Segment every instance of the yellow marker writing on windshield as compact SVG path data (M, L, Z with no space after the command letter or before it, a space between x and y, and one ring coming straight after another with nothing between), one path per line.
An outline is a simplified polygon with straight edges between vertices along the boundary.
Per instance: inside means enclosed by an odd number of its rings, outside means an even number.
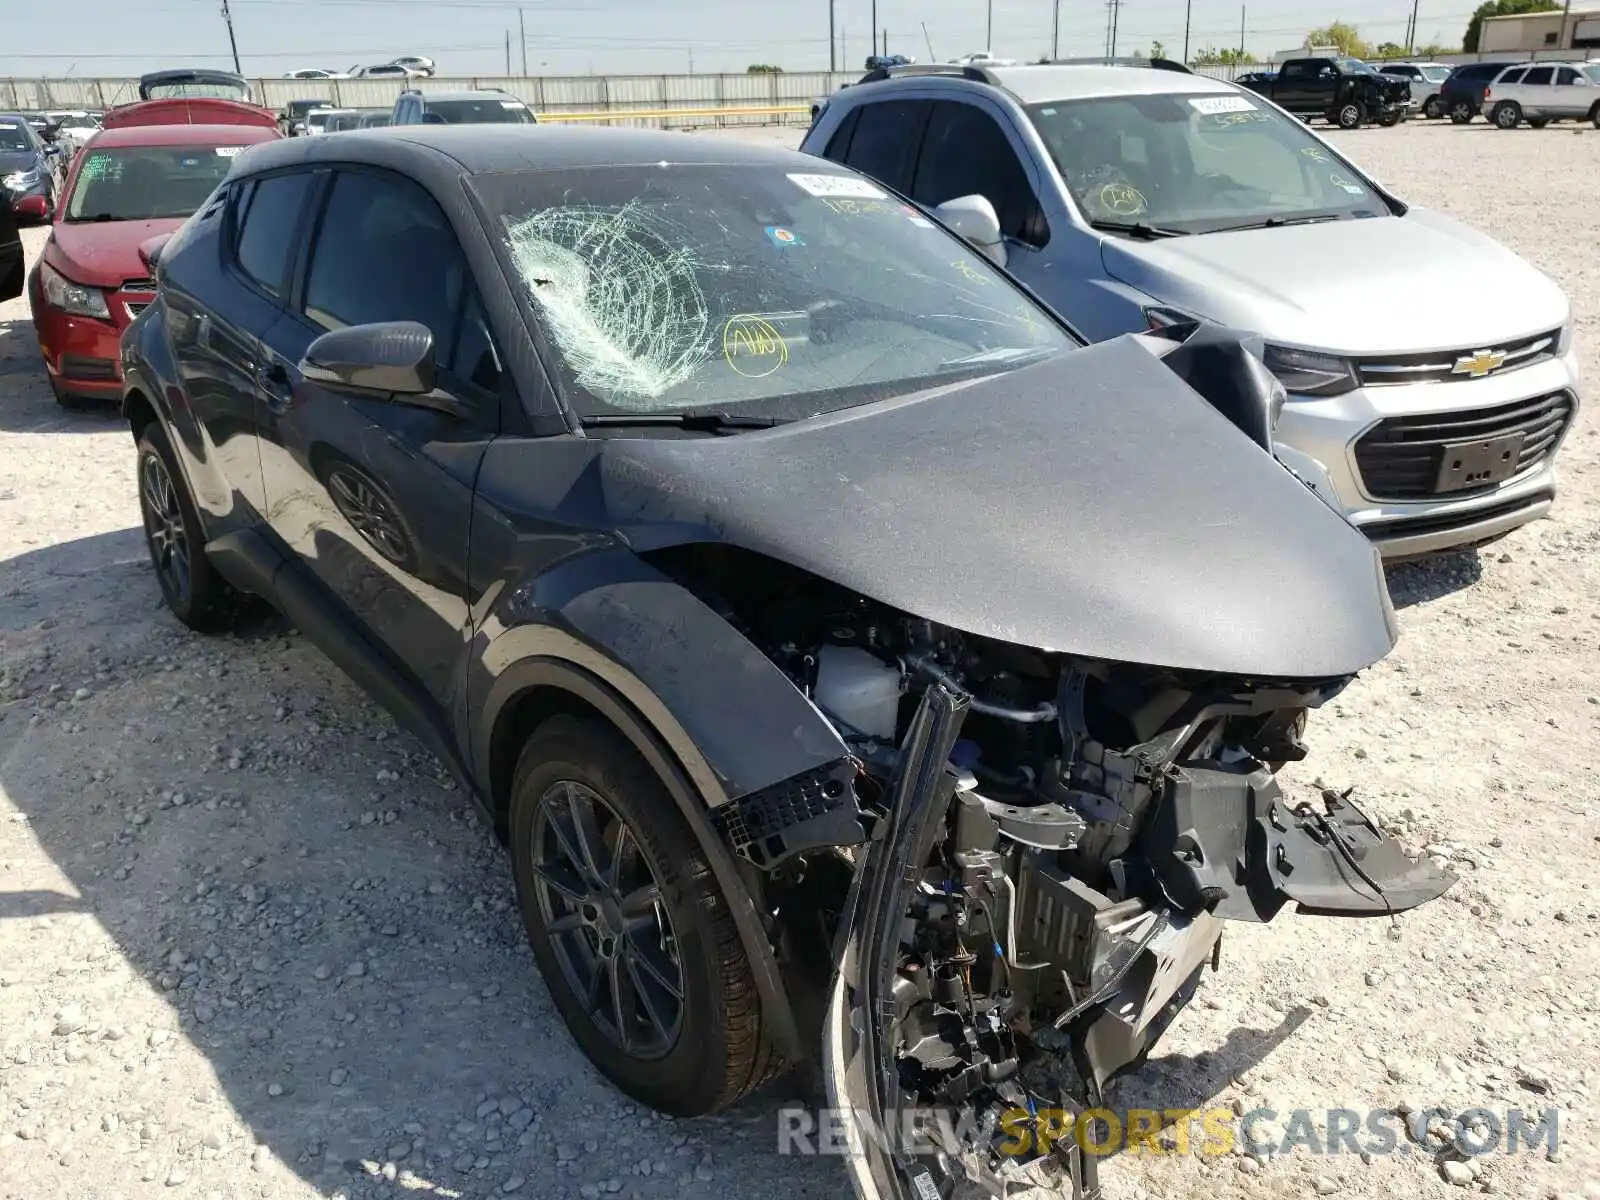
M788 346L778 329L767 319L751 314L739 314L729 318L723 329L722 343L725 360L732 369L745 377L758 378L772 374L786 365L789 355Z

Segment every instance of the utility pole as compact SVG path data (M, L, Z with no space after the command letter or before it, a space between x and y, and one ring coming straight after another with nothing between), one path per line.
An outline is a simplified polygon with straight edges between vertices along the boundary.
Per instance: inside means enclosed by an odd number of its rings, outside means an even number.
M1246 10L1246 6L1241 4L1241 28L1239 46L1239 52L1241 61L1243 60L1245 52Z
M1189 61L1190 35L1191 27L1192 0L1186 0L1185 21L1184 46L1182 62L1187 65Z
M528 75L526 38L523 9L518 8L519 26L519 36L521 48L521 59L522 75L525 79Z
M870 32L872 43L872 49L870 53L875 56L879 53L877 40L878 34L878 17L877 0L872 0L871 9L871 27Z
M1408 55L1415 53L1416 35L1416 28L1418 20L1418 8L1419 0L1413 0L1413 4L1408 35Z
M1571 0L1565 0L1561 29L1558 35L1558 49L1568 49L1573 47L1562 44L1569 41L1568 25L1570 20Z
M830 74L837 72L837 61L836 57L837 45L836 22L836 0L829 0L829 32L830 36L829 67Z
M688 49L688 72L691 76L695 73L694 62L694 52L691 45Z
M511 72L511 41L509 29L505 30L505 67L506 75L509 76Z
M935 61L936 57L931 43L931 39L926 28L925 20L921 25L924 36L930 63Z
M988 0L987 7L986 37L985 46L986 50L992 52L993 46L993 0Z
M1054 0L1053 9L1051 55L1052 60L1059 59L1060 0Z
M1110 58L1116 59L1120 22L1120 9L1122 0L1113 0L1112 30Z
M242 70L228 0L221 0L221 12L227 28L235 73L242 75Z

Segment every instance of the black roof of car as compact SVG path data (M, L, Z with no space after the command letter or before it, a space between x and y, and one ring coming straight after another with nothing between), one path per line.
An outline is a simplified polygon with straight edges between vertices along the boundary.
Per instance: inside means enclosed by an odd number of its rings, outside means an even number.
M848 174L850 169L792 150L725 139L689 137L679 132L637 129L597 129L555 125L470 124L450 126L404 125L366 131L361 139L334 141L320 138L286 139L251 147L240 160L240 169L251 172L309 162L339 160L436 170L450 161L449 173L563 169L667 163L679 165L754 165L787 166L798 172Z

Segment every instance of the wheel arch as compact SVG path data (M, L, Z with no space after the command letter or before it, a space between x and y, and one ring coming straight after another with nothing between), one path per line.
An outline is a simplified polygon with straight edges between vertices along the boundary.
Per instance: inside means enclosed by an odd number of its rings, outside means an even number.
M574 663L551 657L525 659L508 667L496 683L497 703L492 709L484 759L479 767L496 834L503 841L508 838L508 815L515 768L523 746L541 725L555 716L574 716L602 721L624 736L662 782L691 831L723 893L750 964L760 994L766 1027L777 1051L787 1063L803 1068L809 1062L799 1037L792 1005L760 912L761 879L754 870L742 870L710 819L711 808L664 736L628 699L598 676Z

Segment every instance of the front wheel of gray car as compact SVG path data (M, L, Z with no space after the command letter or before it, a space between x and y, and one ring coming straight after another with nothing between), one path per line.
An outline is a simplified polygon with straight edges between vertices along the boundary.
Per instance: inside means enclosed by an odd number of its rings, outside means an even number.
M1334 123L1342 130L1353 130L1359 128L1365 119L1365 113L1361 104L1354 102L1347 102L1339 107L1334 114Z
M1504 130L1516 129L1523 119L1522 111L1517 103L1513 101L1503 101L1496 105L1491 114L1491 119L1496 128Z
M733 1104L771 1076L776 1066L764 1035L760 996L728 904L691 829L665 785L625 737L603 722L556 716L539 726L520 754L508 813L514 875L527 936L556 1006L581 1049L617 1088L654 1109L684 1118L703 1115Z

